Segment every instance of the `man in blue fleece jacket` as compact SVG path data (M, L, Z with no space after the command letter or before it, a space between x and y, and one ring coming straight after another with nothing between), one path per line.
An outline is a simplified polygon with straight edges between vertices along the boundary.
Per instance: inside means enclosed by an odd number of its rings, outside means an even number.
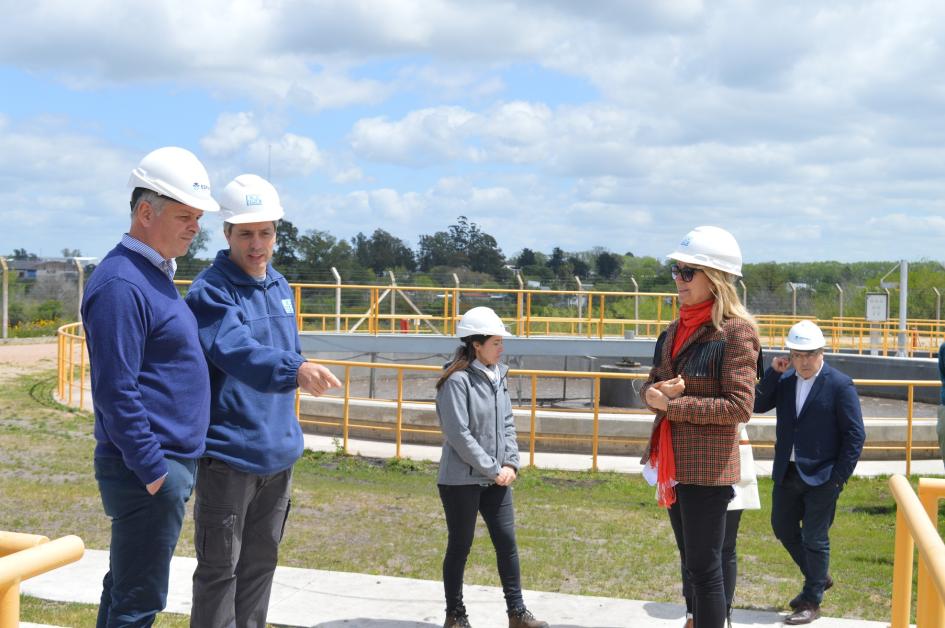
M90 361L95 424L94 468L105 512L111 519L109 570L104 578L97 627L150 626L166 603L170 562L179 537L185 506L193 488L196 459L203 455L209 415L210 389L206 362L198 341L196 321L173 284L174 258L185 253L199 229L198 222L203 213L220 209L211 196L207 171L192 153L182 148L166 147L150 152L130 174L132 227L90 276L81 307Z
M256 175L241 175L227 185L221 197L224 232L230 249L219 251L212 265L198 276L185 297L198 321L200 342L209 362L211 386L211 417L205 457L199 460L195 493L195 545L198 563L193 579L192 627L265 627L272 578L290 505L292 467L303 451L302 434L295 412L296 387L316 395L341 384L325 367L307 362L301 354L292 292L284 277L270 265L276 234L276 223L284 214L275 188Z

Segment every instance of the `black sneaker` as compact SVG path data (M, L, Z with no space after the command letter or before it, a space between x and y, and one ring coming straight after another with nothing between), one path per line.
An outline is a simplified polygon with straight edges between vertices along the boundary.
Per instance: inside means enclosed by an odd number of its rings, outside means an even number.
M523 607L523 608L508 611L509 623L509 628L549 628L549 623L536 619L532 613Z
M444 624L444 628L471 628L464 605L461 604L452 610L447 610L446 617Z

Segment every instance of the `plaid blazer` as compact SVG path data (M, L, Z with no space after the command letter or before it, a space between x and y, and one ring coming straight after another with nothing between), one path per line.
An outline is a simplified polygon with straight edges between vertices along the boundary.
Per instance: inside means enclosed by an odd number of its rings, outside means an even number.
M710 323L700 328L685 341L675 359L670 356L679 320L670 324L657 341L653 365L647 381L640 390L644 402L647 389L654 383L682 375L686 385L683 395L668 402L668 408L665 412L650 408L656 413L649 443L641 462L645 463L649 458L654 436L661 421L670 420L677 479L680 483L717 486L734 484L740 480L738 424L747 422L751 418L760 344L758 334L749 322L735 318L723 322L722 330L716 330Z

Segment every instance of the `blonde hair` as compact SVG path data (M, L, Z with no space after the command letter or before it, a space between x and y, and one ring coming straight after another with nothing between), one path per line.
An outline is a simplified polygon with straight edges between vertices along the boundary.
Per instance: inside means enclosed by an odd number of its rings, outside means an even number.
M735 276L717 269L700 266L696 266L704 272L711 285L711 291L715 299L712 310L712 321L715 328L720 331L725 320L736 318L742 319L752 325L757 333L758 328L756 321L741 302L734 284Z

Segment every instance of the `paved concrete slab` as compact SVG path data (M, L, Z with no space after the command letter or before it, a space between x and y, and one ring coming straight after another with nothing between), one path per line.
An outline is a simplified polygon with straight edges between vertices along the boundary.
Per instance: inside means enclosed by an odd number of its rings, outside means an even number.
M435 581L280 567L276 570L268 620L277 625L319 628L436 628L443 624L442 583ZM557 628L680 628L685 610L680 605L608 598L525 591L526 602L533 611ZM97 603L102 579L107 569L108 552L88 549L81 561L24 582L21 586L25 594L51 600ZM472 625L498 627L507 625L501 588L467 585L464 594ZM174 557L172 565L167 611L188 614L191 606L191 577L197 561L192 558ZM764 611L736 610L733 623L740 628L778 626L785 614ZM823 618L815 623L820 628L883 628L887 623L848 619Z

